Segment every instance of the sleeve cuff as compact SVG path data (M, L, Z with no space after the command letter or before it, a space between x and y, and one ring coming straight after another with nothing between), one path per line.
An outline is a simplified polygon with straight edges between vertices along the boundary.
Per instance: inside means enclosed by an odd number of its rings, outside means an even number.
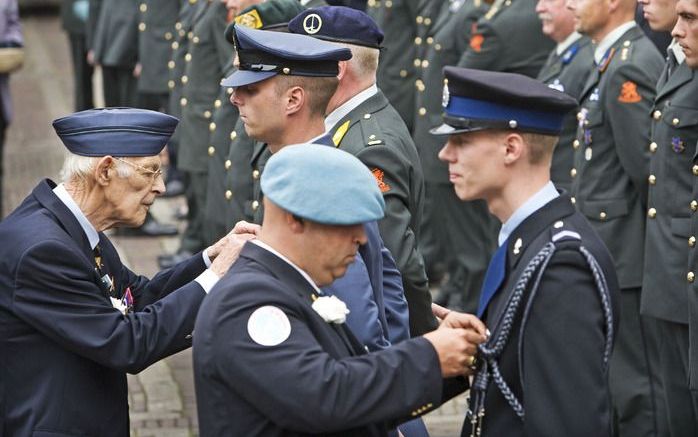
M209 257L208 254L207 249L204 249L202 253L203 260L207 269L211 266L212 262Z
M206 293L208 294L213 287L218 282L220 278L214 272L209 269L205 269L195 280L198 284L199 283Z

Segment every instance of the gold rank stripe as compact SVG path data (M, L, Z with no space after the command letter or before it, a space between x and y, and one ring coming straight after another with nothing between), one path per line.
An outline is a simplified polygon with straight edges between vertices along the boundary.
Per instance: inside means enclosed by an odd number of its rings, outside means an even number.
M332 138L333 144L334 142L335 147L339 147L340 144L343 138L346 134L351 123L351 120L348 120L340 126L335 132Z

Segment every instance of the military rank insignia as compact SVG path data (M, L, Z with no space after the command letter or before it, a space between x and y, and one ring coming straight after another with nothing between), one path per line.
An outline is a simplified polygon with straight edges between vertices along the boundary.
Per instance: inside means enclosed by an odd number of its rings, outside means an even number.
M484 36L480 34L473 34L470 40L470 46L474 51L479 53L482 49L482 45L484 41Z
M680 137L672 137L671 143L672 147L672 150L676 153L682 153L685 149L684 143Z
M234 18L236 24L240 25L254 29L259 29L263 27L263 23L261 17L256 9L253 9L248 12L244 14L238 16Z
M371 171L377 182L380 190L383 193L389 192L391 188L389 184L387 184L384 180L384 171L377 168L373 168Z
M633 81L627 81L622 84L619 96L618 97L618 101L622 103L636 103L641 101L642 99L641 95L638 93L637 86Z
M556 78L552 83L548 84L548 87L552 89L554 89L561 92L565 92L565 90L564 86L560 81L560 80Z

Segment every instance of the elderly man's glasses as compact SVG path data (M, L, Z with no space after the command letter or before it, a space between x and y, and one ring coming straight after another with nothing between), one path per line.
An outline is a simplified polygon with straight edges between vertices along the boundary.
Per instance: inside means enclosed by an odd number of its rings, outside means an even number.
M124 159L116 157L113 157L113 159L127 164L135 168L140 171L142 175L148 177L153 182L163 175L161 167L156 170L149 169L140 165Z

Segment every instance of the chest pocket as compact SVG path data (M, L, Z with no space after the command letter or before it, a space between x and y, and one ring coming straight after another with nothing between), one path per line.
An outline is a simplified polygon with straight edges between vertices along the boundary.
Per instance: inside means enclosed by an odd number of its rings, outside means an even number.
M588 112L583 126L588 128L598 126L603 124L604 120L604 113L600 105L595 104L587 106Z
M628 201L625 199L611 199L609 200L587 200L583 202L577 202L580 211L590 220L603 222L627 215L628 213Z

